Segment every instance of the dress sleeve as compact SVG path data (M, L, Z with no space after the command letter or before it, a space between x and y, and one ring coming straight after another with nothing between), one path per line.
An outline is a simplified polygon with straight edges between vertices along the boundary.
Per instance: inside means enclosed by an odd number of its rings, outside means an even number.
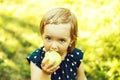
M77 69L79 67L83 59L83 56L84 54L82 50L75 48L73 52L75 56L74 58L75 58Z
M27 59L30 64L30 60L31 61L35 64L40 68L41 68L41 63L43 59L44 55L44 52L40 49L38 49L36 50L29 55L28 55Z

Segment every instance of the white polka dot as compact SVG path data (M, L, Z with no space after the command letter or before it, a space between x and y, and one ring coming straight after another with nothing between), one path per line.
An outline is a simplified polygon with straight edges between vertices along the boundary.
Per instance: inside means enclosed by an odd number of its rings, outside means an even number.
M73 55L70 56L73 57Z
M64 66L67 67L67 64Z
M36 50L36 52L39 52L39 50Z
M58 80L61 80L61 77L59 75Z
M52 73L55 75L56 75L56 72Z
M79 61L82 62L82 59Z
M34 56L35 60L37 57L38 56Z
M76 62L73 63L76 64Z
M72 63L72 66L74 66L74 63Z
M29 59L29 55L27 58Z
M61 72L64 74L64 71Z
M43 50L42 53L44 53Z
M41 58L42 59L43 59L42 55Z
M69 75L67 75L67 78L69 78Z
M77 55L79 55L79 52L77 52Z
M71 72L74 70L70 69L70 73Z
M81 52L84 53L83 49Z
M74 77L76 74L77 73L74 73Z
M69 61L68 57L67 60L68 61Z

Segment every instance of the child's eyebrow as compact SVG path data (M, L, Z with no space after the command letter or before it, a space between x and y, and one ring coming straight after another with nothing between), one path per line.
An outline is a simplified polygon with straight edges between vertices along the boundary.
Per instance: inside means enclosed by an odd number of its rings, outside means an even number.
M67 39L63 37L62 37L59 39Z
M64 37L58 37L57 35L58 39L62 39L66 40L68 38ZM53 37L51 35L47 34L46 33L45 37Z
M44 35L47 36L49 37L51 35L46 34L48 35Z

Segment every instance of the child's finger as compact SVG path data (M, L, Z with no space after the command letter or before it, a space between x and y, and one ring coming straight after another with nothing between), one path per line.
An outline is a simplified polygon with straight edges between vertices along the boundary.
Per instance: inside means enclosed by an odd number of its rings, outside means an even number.
M51 67L49 67L49 71L53 72L57 70L60 66L58 65L54 65Z
M44 58L42 62L41 66L45 66L46 64L47 61L48 63L48 59L46 58Z

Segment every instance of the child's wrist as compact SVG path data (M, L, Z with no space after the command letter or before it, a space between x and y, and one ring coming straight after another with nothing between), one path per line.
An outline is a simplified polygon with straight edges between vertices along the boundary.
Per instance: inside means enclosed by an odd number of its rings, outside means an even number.
M51 73L45 72L43 69L42 71L42 75L47 76L51 76Z
M47 74L42 70L40 77L40 79L45 80L50 80L51 78L51 74Z

